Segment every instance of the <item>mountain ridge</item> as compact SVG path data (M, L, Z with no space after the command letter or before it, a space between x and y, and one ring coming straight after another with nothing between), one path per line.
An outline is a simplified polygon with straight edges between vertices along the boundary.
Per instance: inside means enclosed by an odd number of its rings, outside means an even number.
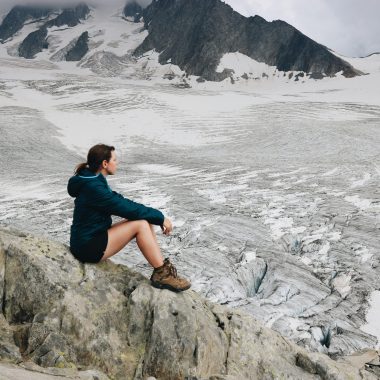
M216 73L216 67L223 54L238 51L259 62L263 62L272 66L276 66L279 71L302 71L306 73L319 74L326 76L332 76L341 71L345 77L351 77L362 74L348 63L329 52L327 48L315 42L287 23L280 20L269 22L257 15L246 18L235 11L228 5L218 0L206 2L199 0L157 0L143 10L144 26L149 31L149 35L133 54L138 56L149 50L154 49L160 53L159 62L163 63L169 60L190 74L198 75L210 80L223 80L229 75L228 71L221 74Z
M136 72L141 72L146 66L146 54L152 55L148 60L157 59L157 65L169 66L164 76L168 81L182 76L183 85L187 86L184 76L197 76L199 81L221 81L229 77L232 83L236 80L279 78L286 76L286 80L320 79L341 74L348 78L364 74L344 60L282 20L267 21L259 15L245 17L220 0L211 0L207 2L199 0L157 0L144 8L136 1L126 2L117 17L112 16L99 26L101 33L96 31L97 23L87 21L96 15L97 9L80 2L75 6L65 8L21 6L17 5L5 16L0 27L0 42L13 54L29 59L40 58L39 52L51 60L77 61L80 67L94 61L101 51L110 56L115 55L113 61L117 62L121 59ZM22 37L23 29L27 22L34 24L39 28ZM74 55L67 55L72 46L86 31L87 37L82 37ZM69 38L64 37L68 31L61 32L53 27L64 26L72 31ZM245 56L245 70L238 67L241 55ZM23 38L17 45L11 45L14 38ZM141 30L128 28L131 23L137 26L141 25ZM107 33L111 36L111 40L98 37ZM172 75L173 67L178 67L179 74ZM104 72L114 72L105 67ZM162 69L156 68L157 73L161 73ZM118 73L122 75L123 70L117 69ZM151 76L151 71L147 71L146 76ZM132 30L133 35L128 34L128 30ZM119 49L110 48L121 45Z

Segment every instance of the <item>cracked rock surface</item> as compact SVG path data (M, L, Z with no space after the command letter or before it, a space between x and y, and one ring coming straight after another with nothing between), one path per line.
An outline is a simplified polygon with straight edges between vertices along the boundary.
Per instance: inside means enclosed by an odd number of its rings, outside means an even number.
M304 379L376 379L376 375L368 370L367 362L378 362L378 351L372 351L364 356L348 357L335 361L321 353L312 353L284 338L278 333L266 327L239 308L231 309L204 299L191 289L179 294L151 287L146 278L124 266L108 261L97 265L81 264L73 258L66 245L3 227L0 231L0 287L2 319L0 319L0 347L6 347L11 356L0 358L15 363L33 363L48 376L56 369L55 375L60 376L59 369L74 378L76 372L90 379L101 379L105 376L116 379L144 379L150 376L164 380L189 378L196 379L275 379L279 378ZM21 370L19 366L4 365L4 371ZM90 371L101 371L99 376ZM14 332L12 341L10 331Z

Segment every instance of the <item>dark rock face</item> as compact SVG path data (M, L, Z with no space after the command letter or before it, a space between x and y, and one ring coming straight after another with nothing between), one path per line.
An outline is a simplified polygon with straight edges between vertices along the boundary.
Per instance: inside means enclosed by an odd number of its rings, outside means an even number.
M132 17L134 22L139 22L142 16L143 9L137 2L133 1L132 2L128 2L126 6L125 7L123 12L126 17Z
M63 25L68 25L69 27L73 27L80 23L80 20L85 19L90 11L89 7L86 4L82 3L73 8L66 8L55 18L45 23L40 29L29 34L19 46L19 56L26 58L34 58L35 54L41 52L43 48L48 48L48 43L46 39L47 35L47 28L55 26L59 27ZM86 54L87 51L84 46L87 45L87 40L80 40L81 45L72 53L74 58L78 57L81 53ZM76 59L68 59L71 60L78 60Z
M34 58L35 54L40 53L43 49L49 47L46 40L47 34L47 29L43 27L38 30L31 33L26 37L19 47L19 56L30 59Z
M86 4L82 3L74 8L68 8L64 9L62 13L54 19L46 23L44 27L50 27L54 26L59 27L63 25L66 25L70 27L73 27L79 24L81 20L85 19L90 11L89 7Z
M216 69L220 60L225 53L238 51L260 62L275 66L280 70L287 71L291 70L309 73L319 73L324 75L331 76L340 71L347 77L359 75L359 71L355 70L351 65L332 54L328 49L312 40L287 23L282 21L268 22L259 16L247 18L234 11L231 7L219 0L156 0L143 11L144 24L149 34L142 44L135 50L134 55L138 56L152 49L160 52L159 61L163 64L170 60L189 74L197 75L209 80L221 80L229 76L229 72L217 73Z
M87 30L86 32L82 33L75 45L71 50L69 50L66 56L66 61L80 61L83 57L88 51L89 50L88 45L89 36Z
M29 19L38 19L46 17L52 12L52 9L44 7L33 6L15 6L6 16L0 26L0 42L4 41L11 37L22 28L25 22Z

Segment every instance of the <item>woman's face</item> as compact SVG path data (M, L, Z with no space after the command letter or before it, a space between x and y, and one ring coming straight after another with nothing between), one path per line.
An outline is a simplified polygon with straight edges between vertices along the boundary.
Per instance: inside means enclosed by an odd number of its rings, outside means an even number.
M116 151L111 151L111 157L109 161L103 161L103 166L107 173L108 174L112 175L116 173L118 162L115 152Z

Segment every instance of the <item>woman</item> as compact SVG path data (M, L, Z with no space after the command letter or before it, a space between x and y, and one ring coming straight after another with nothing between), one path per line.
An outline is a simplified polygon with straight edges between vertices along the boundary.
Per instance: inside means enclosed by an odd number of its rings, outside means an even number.
M144 256L154 269L150 279L153 286L160 288L164 288L174 291L182 291L191 287L190 282L178 276L175 268L168 258L163 259L156 237L153 225L159 225L165 235L169 235L173 229L171 221L162 214L159 210L134 202L111 190L107 183L106 176L115 174L118 162L115 153L115 147L103 144L99 144L94 146L89 150L86 163L78 164L73 175L69 180L67 188L69 195L76 198L70 239L70 251L80 262L96 263L106 260L117 253L135 237L138 246ZM116 215L127 219L112 225L111 215Z

